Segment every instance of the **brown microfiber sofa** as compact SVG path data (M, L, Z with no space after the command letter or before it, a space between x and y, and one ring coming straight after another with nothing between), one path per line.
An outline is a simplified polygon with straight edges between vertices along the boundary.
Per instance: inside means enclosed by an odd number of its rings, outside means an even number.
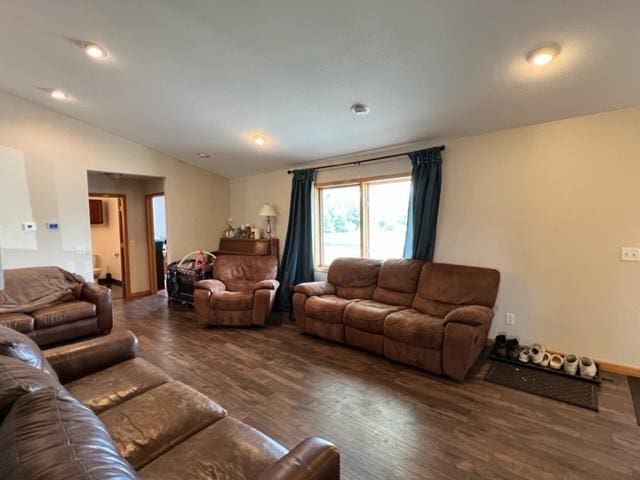
M394 259L383 261L359 258L340 258L333 261L328 272L327 281L303 283L295 286L293 299L294 317L304 332L370 351L407 365L415 366L436 374L444 374L461 382L484 348L491 321L500 278L499 272L493 269L425 262L411 259Z
M209 325L240 326L265 325L271 312L279 284L277 280L278 263L276 258L272 256L221 255L214 261L214 279L195 282L194 303L199 326L205 327Z
M40 347L108 333L112 330L113 323L111 290L97 284L87 282L80 276L52 266L45 266L4 270L5 286L0 293L0 325L8 326L31 337Z
M264 434L227 414L224 408L206 396L169 376L138 356L138 341L131 332L121 331L103 337L42 352L29 338L11 329L0 326L0 478L7 480L43 479L50 480L104 480L108 479L183 480L338 480L340 476L340 458L335 446L315 436L305 440L290 451Z

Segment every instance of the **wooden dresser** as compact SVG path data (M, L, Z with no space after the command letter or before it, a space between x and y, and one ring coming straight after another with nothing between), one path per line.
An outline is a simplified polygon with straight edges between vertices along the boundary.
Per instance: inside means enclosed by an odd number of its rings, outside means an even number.
M249 239L221 238L219 248L215 253L215 255L245 255L268 256L275 256L279 260L279 241L277 238L265 239Z

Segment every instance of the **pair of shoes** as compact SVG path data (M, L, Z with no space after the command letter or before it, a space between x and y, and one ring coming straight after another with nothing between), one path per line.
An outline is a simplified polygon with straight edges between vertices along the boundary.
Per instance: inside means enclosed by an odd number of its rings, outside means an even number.
M496 336L495 341L494 353L499 357L504 358L508 358L512 360L518 360L519 356L521 352L518 339L516 338L507 339L506 335L502 334Z
M581 357L579 365L580 375L585 378L591 379L595 377L598 371L597 367L595 363L591 358L587 357Z
M545 356L546 350L544 346L536 343L531 347L530 352L530 358L531 362L540 365L543 361Z
M590 379L595 377L597 373L597 368L594 361L588 357L582 357L578 358L575 354L570 354L565 356L564 361L564 369L567 374L575 375L579 372L582 377Z
M572 375L576 375L577 371L578 371L579 361L577 356L573 354L565 355L564 362L564 371L568 374Z
M554 354L550 356L549 363L549 367L556 370L560 370L563 366L564 362L564 358L560 355L556 354Z
M523 347L520 352L520 354L518 360L523 363L528 363L530 360L531 353L529 347Z

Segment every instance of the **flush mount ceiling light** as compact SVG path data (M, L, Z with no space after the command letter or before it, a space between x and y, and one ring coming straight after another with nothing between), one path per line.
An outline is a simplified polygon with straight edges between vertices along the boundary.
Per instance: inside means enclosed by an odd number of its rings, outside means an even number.
M361 116L367 115L370 111L370 108L366 105L358 103L355 104L351 106L351 110L354 115Z
M65 100L69 98L68 94L62 90L60 89L52 89L50 92L50 96L55 99L60 100Z
M107 57L107 50L102 47L94 43L84 42L82 46L83 46L86 54L90 57L96 59L103 59Z
M264 145L266 142L266 138L260 135L253 135L252 137L252 141L256 144L260 146Z
M205 158L210 158L210 154L203 152L201 152L197 154L200 158L207 159Z
M528 62L533 65L537 66L541 66L546 65L553 61L558 55L560 51L559 46L555 45L551 45L544 47L531 51L527 57Z

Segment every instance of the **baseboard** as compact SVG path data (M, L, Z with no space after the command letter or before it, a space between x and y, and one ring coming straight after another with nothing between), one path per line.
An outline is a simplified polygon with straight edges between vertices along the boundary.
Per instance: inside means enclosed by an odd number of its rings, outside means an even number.
M131 299L143 297L151 295L151 293L148 289L147 291L134 292L130 293L127 297L127 299Z
M634 366L603 360L594 359L601 369L604 372L640 378L640 367ZM492 346L495 342L493 338L487 338L487 346ZM564 357L565 353L553 350L548 350L549 352L558 354Z

